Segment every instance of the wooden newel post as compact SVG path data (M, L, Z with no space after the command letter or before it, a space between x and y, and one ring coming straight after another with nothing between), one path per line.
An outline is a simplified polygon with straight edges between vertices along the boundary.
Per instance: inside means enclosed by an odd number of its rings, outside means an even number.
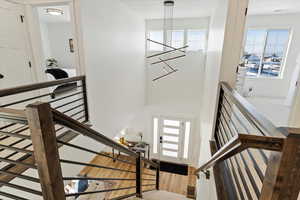
M136 197L141 198L142 198L142 164L141 155L138 151L138 155L139 155L136 159Z
M287 137L284 142L282 152L274 152L270 154L268 165L263 184L260 200L297 200L299 194L300 188L300 134L295 132L293 132L291 128L287 133Z
M26 113L31 134L32 142L34 150L34 156L37 167L41 185L44 200L65 200L64 184L63 182L58 150L56 139L56 134L50 105L47 103L43 103L37 102L26 107Z
M159 165L158 166L156 169L156 190L160 190L160 161L155 162Z

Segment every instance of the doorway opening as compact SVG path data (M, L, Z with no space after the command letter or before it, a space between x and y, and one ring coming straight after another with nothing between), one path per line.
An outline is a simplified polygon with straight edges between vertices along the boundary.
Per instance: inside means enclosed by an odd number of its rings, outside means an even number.
M72 16L71 8L70 4L63 4L55 5L51 4L51 6L39 6L35 8L38 14L39 30L40 28L42 51L43 49L43 70L46 74L48 80L53 80L63 78L73 77L78 74L77 69L77 65L78 67L75 51L76 51L75 47L74 24Z

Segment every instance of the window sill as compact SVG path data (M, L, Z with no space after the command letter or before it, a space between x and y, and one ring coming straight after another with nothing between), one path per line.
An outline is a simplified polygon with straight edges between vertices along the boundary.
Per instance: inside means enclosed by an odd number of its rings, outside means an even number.
M246 76L246 79L253 80L251 79L265 80L283 80L283 77L279 76L281 77L250 77Z

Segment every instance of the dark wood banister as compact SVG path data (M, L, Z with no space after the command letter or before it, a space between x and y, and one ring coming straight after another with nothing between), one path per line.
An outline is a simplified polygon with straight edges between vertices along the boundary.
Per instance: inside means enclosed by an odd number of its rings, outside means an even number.
M65 195L63 191L63 184L61 170L57 170L61 168L58 153L58 149L62 144L57 145L54 125L54 121L59 124L71 129L74 136L80 134L81 134L112 148L116 149L136 159L136 166L138 170L136 172L136 185L129 188L137 188L136 193L127 196L135 195L141 197L143 192L142 186L150 186L148 185L142 185L142 170L143 166L142 162L155 168L156 174L156 184L150 184L156 186L156 189L159 189L159 164L145 158L116 142L85 125L68 116L63 113L51 108L50 102L45 103L37 102L36 103L28 105L25 110L20 110L8 108L0 108L0 117L4 121L14 122L22 124L29 124L31 132L31 137L33 144L35 150L40 149L35 152L26 151L15 147L14 150L28 153L21 160L27 160L25 164L30 163L36 163L38 170L43 192L39 194L52 200L65 199ZM0 90L0 97L9 96L32 91L79 81L82 81L82 90L84 102L85 118L85 123L89 118L87 101L86 80L84 75L76 77L34 84ZM13 179L19 176L23 176L23 178L29 178L22 175L22 173L28 168L21 168L18 166L12 166L8 168L18 172L2 178L8 184ZM40 98L52 93L47 94L19 101L14 104ZM124 190L125 188L108 189L107 191L120 190ZM15 163L22 164L20 161L12 161ZM71 134L64 134L71 138ZM106 191L94 191L93 193ZM118 170L114 168L110 168L113 170ZM123 195L120 199L125 198ZM6 147L10 149L14 147Z
M40 83L30 84L22 86L5 89L0 90L0 97L8 96L31 91L41 89L67 83L83 80L85 80L85 76L77 76L75 77L62 79L51 81L44 82Z
M194 172L197 174L202 171L204 171L211 167L216 163L221 161L238 153L239 153L248 148L258 148L265 149L269 144L266 143L260 147L260 143L256 144L258 138L260 141L261 139L266 141L264 142L270 142L269 145L273 145L274 140L278 140L278 145L282 146L283 140L286 136L286 132L281 130L273 125L273 123L257 111L255 107L252 105L236 91L229 86L227 82L221 82L220 85L227 97L229 97L231 101L239 110L258 130L262 132L266 136L247 135L239 134L235 137L230 140L227 144L214 154L212 158ZM273 137L266 137L271 136Z
M199 172L203 172L214 166L217 163L227 159L243 151L248 148L254 148L275 151L281 151L283 146L284 140L283 138L270 137L253 135L239 134L234 137L224 146L220 149L213 155L209 161L208 161L195 171L195 174L198 174Z
M256 196L260 200L297 200L300 189L299 183L300 179L300 128L278 128L262 115L244 98L233 89L226 82L220 82L220 93L218 109L216 117L216 123L213 137L211 141L215 140L214 145L216 149L210 148L213 152L212 156L206 163L196 170L196 176L202 171L209 179L209 168L214 167L214 173L216 180L221 181L216 185L219 199L224 199L224 191L229 191L231 188L234 193L242 195L240 199L244 199L243 190L249 200L252 195ZM246 119L252 128L256 128L253 132L249 129L243 127L248 134L240 134L240 133L229 113L228 117L232 127L228 123L222 114L229 107L235 119L241 117ZM267 166L265 173L260 176L261 170L255 161L253 161L253 156L249 148L258 148ZM257 173L262 184L260 187L256 182L253 174L244 156L241 152L247 150L254 168L253 173ZM246 183L244 175L249 178L250 186ZM237 183L236 188L229 183L233 181ZM268 157L265 154L263 150L270 150ZM249 187L253 188L255 195L251 193ZM235 113L235 109L240 112L240 116ZM227 196L225 199L238 199ZM244 168L246 175L240 169ZM236 158L232 156L239 154ZM221 122L225 120L225 125ZM220 170L222 168L222 175Z
M75 131L81 134L91 138L101 143L111 147L120 151L136 158L140 157L139 156L138 154L132 151L120 144L114 141L100 133L85 125L73 119L54 109L52 109L53 117L55 122L62 125L74 130ZM147 163L156 168L159 166L155 163L143 157L143 161Z

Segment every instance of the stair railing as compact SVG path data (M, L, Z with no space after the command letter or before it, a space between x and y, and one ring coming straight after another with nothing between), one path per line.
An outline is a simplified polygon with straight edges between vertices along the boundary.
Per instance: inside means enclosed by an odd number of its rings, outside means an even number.
M30 169L33 174L37 169L34 158L34 151L30 132L28 126L28 121L24 111L26 106L32 102L39 101L48 102L52 107L57 109L69 116L79 121L84 123L88 121L88 113L85 76L76 77L28 85L0 90L0 98L1 100L0 111L0 184L1 190L0 195L13 199L35 199L39 196L43 196L40 186L40 178L36 176L22 174ZM70 131L61 126L55 126L57 138L61 141L68 142L78 135ZM18 184L18 181L14 182L15 178L26 180L31 187ZM11 189L15 189L17 192L10 192ZM63 147L60 143L57 147Z
M78 196L111 192L110 199L123 199L132 196L136 196L141 197L143 192L159 189L159 164L153 162L132 151L92 129L86 124L89 120L87 93L85 76L80 76L71 78L47 82L0 90L0 96L2 104L0 107L0 153L5 150L12 150L14 152L4 157L0 154L0 162L6 164L0 170L0 187L3 186L25 192L23 196L18 196L18 193L11 193L1 189L0 196L5 196L10 198L24 200L33 198L31 196L27 197L26 194L39 196L45 199L57 200L64 199L70 196ZM61 147L78 150L115 161L117 166L123 164L130 169L127 170L116 167L81 162L80 160L70 160L61 158L59 152ZM100 191L92 191L74 194L65 194L64 187L66 183L73 180L115 181L116 186ZM104 169L109 171L116 176L121 175L123 177L74 177L64 176L62 168L65 165L70 165L96 169ZM99 143L99 150L92 149L88 146L79 146L71 141L81 135L87 137ZM41 185L38 190L10 183L16 178L19 178L32 181ZM121 158L99 151L103 145L118 150L122 153ZM21 173L32 167L38 171L38 177L27 176ZM7 140L11 140L11 138L17 138L7 145L2 144ZM122 187L124 182L130 182L129 186ZM26 146L19 147L27 140Z
M300 131L297 129L277 128L267 119L256 110L246 99L241 96L226 83L220 83L219 103L216 118L214 136L210 142L212 154L212 157L195 172L199 176L202 171L209 178L209 169L213 168L214 175L217 189L218 199L248 199L271 200L296 200L300 190L299 182L300 178Z
M38 169L41 182L44 199L59 200L69 197L111 192L119 192L124 192L110 195L110 199L123 199L132 196L142 197L142 193L147 191L159 189L159 175L159 165L147 159L123 146L91 128L50 107L49 103L36 103L27 106L26 111L28 121L32 136L33 144L35 148L35 157ZM126 155L124 159L116 158L111 155L91 149L87 146L78 146L74 144L64 142L57 140L54 127L56 123L93 140L99 143L99 146L103 145L119 151ZM71 160L67 158L61 158L58 149L58 143L68 147L101 156L101 158L109 158L112 162L116 159L117 167L113 166L94 163L83 162L76 160ZM116 187L95 191L88 191L65 194L63 191L64 187L64 181L70 181L72 180L83 180L112 181L116 182ZM97 177L69 177L63 175L61 168L63 164L78 166L82 166L86 168L99 169L111 172L115 176ZM125 164L126 168L120 168L120 166ZM123 187L122 181L127 182Z

